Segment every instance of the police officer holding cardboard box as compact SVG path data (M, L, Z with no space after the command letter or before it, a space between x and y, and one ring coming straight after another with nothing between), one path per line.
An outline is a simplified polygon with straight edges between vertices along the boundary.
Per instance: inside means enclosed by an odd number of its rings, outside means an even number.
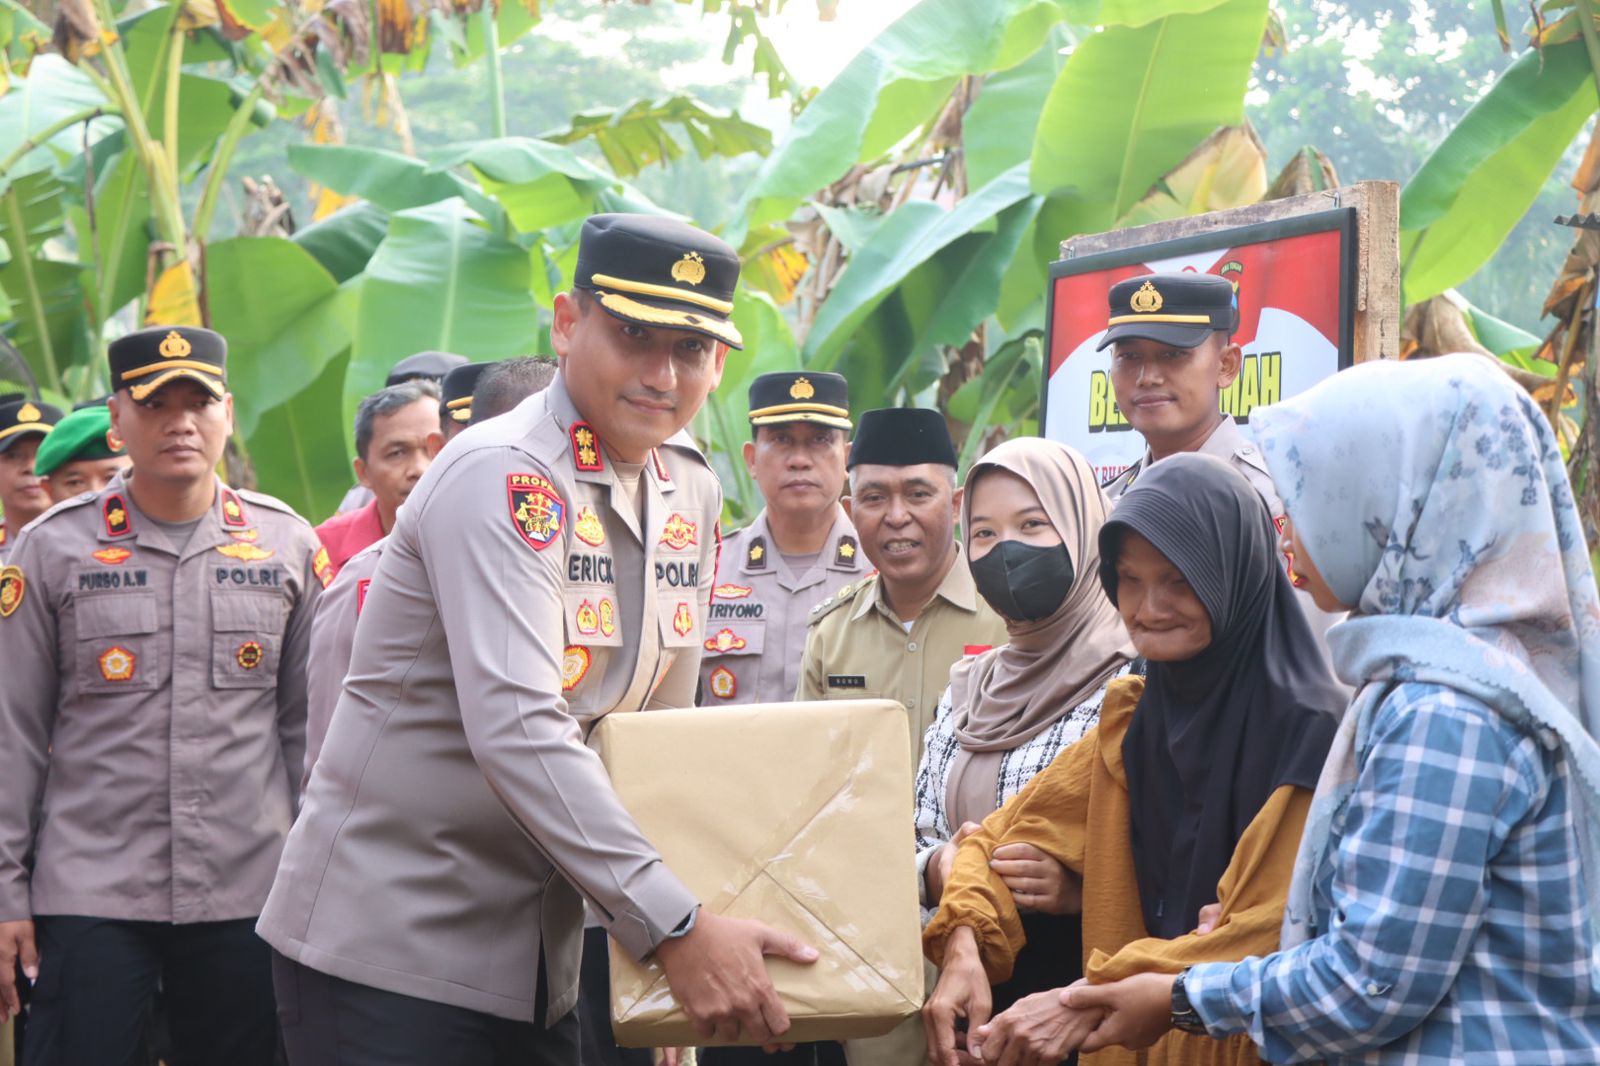
M752 441L744 445L743 457L765 500L765 507L747 527L726 536L707 624L701 678L702 705L791 701L798 686L810 607L867 571L856 533L840 502L850 430L848 385L839 374L782 372L759 375L748 388Z
M774 1040L788 1020L763 966L764 953L810 962L816 953L762 924L705 913L625 813L584 733L603 714L692 704L713 577L721 496L714 474L683 430L720 378L727 347L742 343L730 319L739 258L727 244L685 224L650 216L598 215L583 224L574 291L557 296L551 340L562 365L556 382L506 415L471 428L442 452L402 508L367 593L348 676L258 930L278 952L273 969L290 1063L572 1063L584 898L624 952L661 961L673 995L706 1035Z
M224 486L214 472L233 424L222 337L205 329L157 327L121 337L110 349L112 427L135 463L127 478L59 504L22 534L0 576L0 771L8 800L0 806L0 1014L16 1010L15 961L34 982L25 1052L27 1064L136 1062L154 990L161 982L175 1060L269 1066L276 1050L269 953L253 932L294 813L305 726L304 660L312 608L328 568L308 523L274 498Z

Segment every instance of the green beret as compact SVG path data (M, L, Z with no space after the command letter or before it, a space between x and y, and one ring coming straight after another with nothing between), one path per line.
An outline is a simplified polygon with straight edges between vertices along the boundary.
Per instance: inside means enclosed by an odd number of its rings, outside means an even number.
M34 461L34 473L41 477L49 474L67 463L82 460L98 460L118 457L126 454L122 447L112 448L110 436L111 423L108 409L103 404L75 410L64 417L44 439L39 448Z

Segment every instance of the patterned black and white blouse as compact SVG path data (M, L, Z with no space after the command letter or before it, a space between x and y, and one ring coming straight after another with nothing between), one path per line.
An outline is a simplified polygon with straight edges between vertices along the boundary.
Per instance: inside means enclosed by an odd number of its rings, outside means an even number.
M938 901L927 899L926 865L957 828L949 824L945 805L949 775L960 747L954 727L951 692L948 685L938 705L935 718L925 736L925 748L915 781L915 821L919 893L927 918ZM1018 793L1033 777L1049 765L1061 751L1080 740L1097 725L1105 691L1104 686L1062 716L1052 726L1002 756L995 798L995 810ZM1112 680L1130 673L1134 664L1128 664Z

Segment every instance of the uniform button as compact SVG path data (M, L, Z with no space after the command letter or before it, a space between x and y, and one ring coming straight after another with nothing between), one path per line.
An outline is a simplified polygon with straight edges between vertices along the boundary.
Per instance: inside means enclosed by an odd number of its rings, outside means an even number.
M1370 996L1379 996L1383 991L1382 987L1374 982L1369 982L1366 987L1365 991Z
M918 649L917 642L913 641L908 643L907 647L909 652L916 652Z
M1246 455L1253 454L1254 450L1252 446L1246 445L1240 449L1241 454Z
M908 710L915 710L917 703L916 699L912 698L907 700L905 705Z

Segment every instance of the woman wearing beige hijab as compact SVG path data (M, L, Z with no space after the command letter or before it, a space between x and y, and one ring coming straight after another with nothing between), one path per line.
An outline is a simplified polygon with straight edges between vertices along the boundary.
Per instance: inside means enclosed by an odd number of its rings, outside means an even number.
M927 737L916 785L918 846L923 906L935 909L963 826L980 822L1095 726L1107 683L1128 672L1135 655L1120 617L1100 586L1098 535L1110 509L1085 458L1064 445L1035 437L1004 442L981 458L968 473L961 520L966 553L979 592L1006 621L1009 643L958 662ZM1081 961L1075 878L1042 852L1022 844L996 856L996 866L1025 914L1028 946L1018 959L1011 979L993 990L996 1011L1025 995L1063 985L1064 968L1075 969Z

